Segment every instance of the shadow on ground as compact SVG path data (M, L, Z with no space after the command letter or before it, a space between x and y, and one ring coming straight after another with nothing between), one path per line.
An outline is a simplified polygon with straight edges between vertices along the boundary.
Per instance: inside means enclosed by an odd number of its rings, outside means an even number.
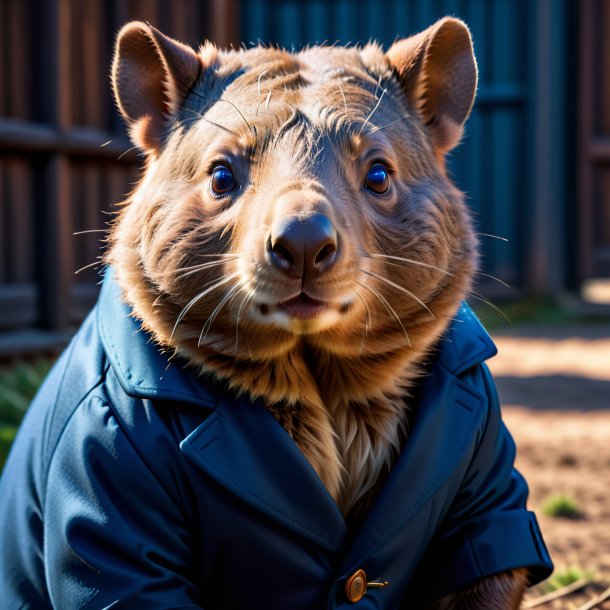
M553 409L579 411L606 410L610 411L610 380L589 378L576 375L556 375L540 375L528 377L512 375L496 375L495 380L501 403L507 405L517 405L539 410L548 410ZM608 364L610 368L610 359Z

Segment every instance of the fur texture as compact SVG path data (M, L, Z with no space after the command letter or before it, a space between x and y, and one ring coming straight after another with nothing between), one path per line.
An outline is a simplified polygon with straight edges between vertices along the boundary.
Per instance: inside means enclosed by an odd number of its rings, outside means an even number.
M386 54L374 43L361 48L312 47L294 55L272 47L222 52L207 44L198 54L144 24L130 23L119 36L113 71L114 92L136 143L148 154L144 177L125 204L111 232L108 258L134 314L162 347L174 351L203 373L212 374L254 397L261 397L298 445L346 516L365 510L408 436L410 387L425 368L426 358L469 289L477 263L476 243L462 195L445 175L444 154L458 142L476 89L476 69L468 29L458 20L446 19L414 38L399 42ZM269 242L277 227L292 219L309 219L321 214L331 223L336 239L331 264L324 272L290 275L273 263ZM389 170L389 189L380 195L364 187L368 169L379 161ZM231 170L236 186L227 196L215 196L210 187L214 169L222 166ZM315 316L290 316L282 304L298 297L325 304Z
M519 569L479 581L464 591L447 596L432 606L428 610L480 610L485 609L518 610L527 584L527 577L526 570Z

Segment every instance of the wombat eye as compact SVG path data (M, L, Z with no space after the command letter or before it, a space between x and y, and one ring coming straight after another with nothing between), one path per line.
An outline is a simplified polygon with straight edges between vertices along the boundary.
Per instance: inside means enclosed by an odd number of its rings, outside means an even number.
M225 166L216 166L212 172L210 183L210 189L213 196L218 196L227 195L235 189L237 185L235 178L231 170Z
M366 189L378 194L383 194L388 190L390 181L389 171L382 163L376 163L370 167L366 175L364 185Z

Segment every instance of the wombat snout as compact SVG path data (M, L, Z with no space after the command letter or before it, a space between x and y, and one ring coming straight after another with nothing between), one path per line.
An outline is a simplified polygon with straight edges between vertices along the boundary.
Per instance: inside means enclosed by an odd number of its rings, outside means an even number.
M331 220L324 214L316 213L306 217L283 217L273 224L267 243L267 253L269 261L276 267L292 278L315 277L322 274L331 268L337 259L339 251L338 235Z

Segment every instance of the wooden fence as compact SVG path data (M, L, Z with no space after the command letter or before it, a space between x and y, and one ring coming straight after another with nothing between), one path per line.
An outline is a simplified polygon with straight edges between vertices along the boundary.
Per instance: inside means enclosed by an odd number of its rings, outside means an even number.
M138 176L139 160L126 137L124 127L113 105L108 76L114 37L121 25L132 19L147 20L168 34L197 46L207 37L222 45L234 42L239 38L234 2L223 0L110 0L0 0L0 356L48 347L62 342L65 334L82 319L96 297L98 277L93 267L75 275L75 271L98 260L102 246L99 239L116 203L122 200Z
M146 20L173 37L197 46L207 37L223 46L229 43L271 41L290 47L323 40L357 41L374 37L386 43L424 27L446 13L464 18L472 27L481 75L477 103L463 144L451 158L451 171L468 196L481 232L510 238L510 243L483 238L483 270L514 285L508 295L562 293L568 286L575 291L586 278L610 276L610 0L386 0L164 0L0 0L0 357L60 344L85 314L95 299L99 278L94 267L74 272L95 262L101 254L103 230L115 208L138 178L140 161L127 138L111 97L108 75L114 38L121 25L132 19ZM480 287L489 296L506 296L500 284Z

